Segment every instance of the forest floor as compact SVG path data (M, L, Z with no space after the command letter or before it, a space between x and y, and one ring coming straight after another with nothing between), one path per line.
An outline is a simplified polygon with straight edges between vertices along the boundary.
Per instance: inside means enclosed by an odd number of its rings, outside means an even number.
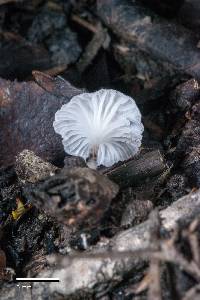
M200 190L200 64L200 48L199 23L200 5L198 0L163 1L159 0L70 0L0 0L0 201L0 296L1 300L20 299L83 299L122 300L200 299ZM89 169L82 158L64 154L61 138L54 132L53 123L56 111L73 97L85 91L93 92L102 88L114 89L132 97L141 111L144 131L141 149L137 155L124 162L120 162L110 168ZM61 282L17 282L18 278L59 278Z

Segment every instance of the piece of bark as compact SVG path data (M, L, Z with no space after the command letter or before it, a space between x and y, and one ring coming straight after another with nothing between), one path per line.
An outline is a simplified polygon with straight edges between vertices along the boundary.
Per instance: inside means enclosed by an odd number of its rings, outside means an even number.
M200 86L197 80L193 79L190 79L190 80L183 83L177 86L175 90L171 93L170 100L170 101L174 107L178 108L179 110L183 111L190 108L195 102L197 100L200 98Z
M18 177L22 182L29 182L34 183L47 177L54 175L56 171L58 168L51 164L47 162L46 162L39 157L34 154L34 152L28 150L24 150L16 157L15 170Z
M100 174L96 171L88 168L74 168L67 170L63 169L60 173L50 177L45 180L34 185L25 187L24 190L24 194L29 201L35 206L41 210L45 210L46 213L56 218L57 221L69 226L81 225L80 226L90 227L97 224L109 207L111 200L118 194L118 186L105 176Z
M105 173L109 178L115 182L122 188L130 186L134 186L141 185L145 184L145 182L153 177L162 173L168 169L168 167L164 160L164 159L159 150L149 152L142 154L137 157L132 159L113 169L105 171Z
M79 57L81 52L81 48L78 42L77 34L71 30L67 23L67 19L71 5L72 4L68 1L64 3L58 2L53 4L48 2L42 3L33 18L31 18L32 23L28 30L27 35L28 40L35 44L45 44L46 47L51 58L51 66L67 66L76 62Z
M112 29L114 33L115 33L123 39L131 43L133 43L140 49L150 54L155 59L166 61L179 71L186 73L195 77L200 77L200 66L199 62L200 58L200 53L197 47L198 40L198 36L196 36L191 32L180 25L175 23L166 21L155 14L143 6L138 2L131 2L124 0L99 0L97 3L97 13L106 25Z
M199 153L200 145L200 122L199 124L200 116L200 102L197 102L191 109L188 115L190 119L186 123L179 138L176 149L176 155L182 159L181 163L181 167L184 171L188 178L189 184L190 182L191 187L200 187L200 151Z
M33 71L32 74L37 84L43 89L53 95L57 97L64 97L71 98L76 95L80 93L82 93L86 90L80 89L78 89L71 84L71 83L67 81L63 78L61 76L53 77L49 75L39 71Z
M0 251L0 279L2 279L2 273L3 271L6 267L6 257L5 253L1 248Z
M122 232L112 239L106 247L110 251L101 250L101 252L90 252L86 255L71 257L65 257L55 256L51 259L50 257L51 263L56 267L47 269L38 274L38 277L59 277L62 283L50 283L46 291L46 284L33 283L33 300L39 296L48 294L49 297L53 297L58 293L62 295L62 297L72 297L69 295L78 295L79 293L86 292L90 294L98 293L98 290L107 283L115 284L123 280L124 276L134 269L135 273L141 266L141 260L138 258L142 257L142 252L146 249L153 249L156 247L151 242L151 223L149 220L128 230ZM166 209L160 211L160 215L163 225L166 230L172 231L177 228L177 223L184 223L191 220L200 213L200 191L197 191L179 199ZM184 267L189 269L191 273L193 266L186 265ZM194 271L195 276L200 278L200 274ZM176 261L177 265L182 262Z
M166 189L167 191L171 196L173 200L177 200L178 199L186 194L187 194L187 190L188 186L187 183L186 176L181 174L175 174L171 176L170 177L168 181L167 180Z
M132 199L130 203L127 206L124 212L123 213L121 221L121 226L126 228L140 223L144 221L147 217L149 213L153 208L153 204L151 201L147 200L142 200Z
M61 29L61 31L65 28L67 27L67 16L63 10L61 3L56 3L54 6L46 2L41 4L36 14L34 14L32 18L28 28L27 35L28 40L34 43L35 44L45 43L46 45L46 41L54 35L56 35Z
M13 82L2 79L0 79L0 137L1 143L0 166L7 166L14 163L16 155L25 149L33 151L43 159L49 161L61 161L64 157L64 152L61 137L54 132L53 125L54 117L57 110L65 103L66 103L74 96L81 93L83 91L74 87L60 77L54 78L40 72L35 72L34 74L39 85L34 82Z
M87 165L85 161L82 157L76 156L67 155L64 160L64 168L67 169L77 167L87 167Z
M167 230L171 231L176 229L178 222L183 223L190 222L193 218L199 214L200 210L200 189L198 191L187 195L181 198L165 209L160 211L160 216L162 220L163 227ZM148 220L132 228L122 232L117 235L113 238L112 243L113 250L120 251L142 249L150 247L148 246L153 246L151 243L149 228L150 224L149 220Z
M69 66L71 64L75 63L78 59L82 51L78 42L76 33L71 31L69 28L65 27L60 32L52 34L52 35L47 41L46 39L46 44L51 55L51 60L54 66L59 65L65 65Z

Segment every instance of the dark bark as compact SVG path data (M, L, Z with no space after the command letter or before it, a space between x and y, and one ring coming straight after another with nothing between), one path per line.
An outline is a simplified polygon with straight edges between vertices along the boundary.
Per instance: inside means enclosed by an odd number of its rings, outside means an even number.
M63 104L68 102L72 97L82 92L82 90L73 87L70 83L59 77L53 78L41 72L34 72L37 83L31 81L29 82L13 82L2 79L0 79L0 138L2 146L0 156L0 165L6 166L13 163L16 155L25 149L28 149L33 151L43 159L53 161L61 161L64 157L64 152L61 137L54 132L53 125L54 117L56 112Z
M153 177L162 173L167 170L168 167L164 160L164 159L161 154L160 151L156 150L144 154L129 161L124 163L118 167L115 168L109 171L109 170L105 173L109 178L115 182L122 188L129 186L136 186L140 183L141 185L146 183L145 182Z
M112 29L117 35L131 43L134 43L140 49L148 53L156 59L166 61L173 65L178 71L186 73L195 77L200 77L200 52L197 47L198 37L180 25L170 22L158 17L158 16L137 2L131 3L125 0L99 0L97 3L97 13L106 25Z

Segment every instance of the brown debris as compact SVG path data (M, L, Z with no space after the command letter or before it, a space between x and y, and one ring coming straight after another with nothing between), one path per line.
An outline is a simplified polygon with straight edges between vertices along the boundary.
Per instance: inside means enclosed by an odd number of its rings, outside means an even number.
M167 230L171 231L176 229L178 222L185 223L183 222L188 222L200 213L200 191L198 191L187 195L181 198L173 203L165 209L160 211L160 216L162 221L163 227ZM149 221L145 221L145 222L124 231L118 234L114 237L112 242L113 248L117 251L133 250L140 249L144 249L154 245L151 244L151 239L149 229L150 224Z
M124 227L128 227L139 224L140 223L144 221L147 217L149 213L153 208L153 205L151 201L147 200L143 200L139 199L140 200L134 199L133 198L129 204L128 204L123 213L121 221L121 226Z
M197 80L193 79L190 79L190 80L183 83L177 86L175 90L173 91L171 95L171 99L170 99L173 106L178 108L179 110L183 111L190 108L199 98L200 96L200 86Z
M80 167L87 167L87 165L85 161L82 157L67 155L64 160L64 168L69 169L69 168Z
M40 72L35 72L34 75L40 86L34 82L11 82L0 78L0 141L5 146L1 148L0 159L0 166L2 165L6 166L13 163L16 155L25 149L35 152L35 154L48 161L61 160L64 156L64 151L60 136L55 133L53 127L54 116L56 111L60 108L62 104L66 103L74 96L82 92L78 89L77 89L61 78L53 78Z
M189 118L184 127L181 134L177 144L176 150L177 156L182 158L181 164L181 168L185 171L185 173L188 177L191 187L200 187L200 179L199 181L200 175L200 126L199 122L200 118L200 102L196 102L192 107L189 113Z
M191 32L186 30L185 28L172 22L168 22L158 16L141 4L133 2L131 3L125 0L99 0L97 3L97 8L98 14L106 25L112 29L118 36L127 41L136 45L140 49L148 53L157 60L166 61L176 68L178 71L186 73L195 77L200 77L200 66L198 62L200 61L200 53L196 46L198 42L198 37Z
M129 161L125 162L120 166L110 170L106 170L105 173L109 178L115 182L122 188L129 186L136 186L140 183L142 185L148 180L153 178L153 177L162 173L168 169L168 167L164 160L160 151L156 150L139 155L138 157L134 158Z
M0 4L0 53L1 57L0 74L4 79L0 79L0 139L1 143L0 160L0 296L1 300L20 299L29 300L44 299L55 300L80 299L119 300L134 299L138 300L199 299L200 291L200 193L200 149L200 90L198 80L200 76L199 27L198 15L199 5L196 0L142 0L49 0L21 1L3 0ZM135 156L110 168L100 167L95 171L88 168L82 158L64 153L61 137L55 133L52 125L56 111L74 96L86 91L91 92L102 88L112 88L123 92L134 98L141 112L144 129L141 151ZM19 277L60 277L60 283L32 283L29 290L12 282L15 275ZM9 81L16 78L25 82Z
M169 262L174 264L179 267L195 279L200 282L200 269L194 261L189 261L176 249L175 244L177 228L179 223L182 229L183 221L192 219L194 216L198 216L199 212L200 191L184 197L159 213L162 221L162 226L170 231L174 232L170 238L156 240L156 234L162 232L160 224L154 215L149 220L119 234L111 240L109 245L104 249L90 252L83 254L72 255L68 257L58 256L55 255L49 258L50 265L54 265L56 268L49 268L42 271L38 276L47 277L60 277L63 284L51 283L47 292L45 289L45 285L41 284L39 289L39 284L34 283L33 289L35 298L42 294L43 296L47 293L53 297L54 293L59 293L64 297L74 294L78 295L81 292L85 292L90 295L97 294L102 288L106 282L118 283L124 279L125 274L130 274L131 270L135 272L141 268L141 260L145 260L149 259L155 262ZM153 266L158 275L156 284L158 284L158 278L160 278L157 267ZM155 243L151 243L153 237L154 235Z
M37 84L43 89L51 94L55 95L53 96L62 97L71 98L74 96L83 92L83 90L79 89L76 88L60 76L56 77L53 77L49 75L42 72L37 71L33 71L32 74Z
M16 158L15 170L18 177L21 181L34 183L45 178L46 177L54 175L56 171L59 169L49 163L44 161L39 157L35 155L32 151L27 150L23 150Z
M6 256L3 250L0 249L0 278L2 278L4 270L6 267Z
M34 186L25 188L24 193L26 197L32 204L40 209L45 210L46 213L56 218L56 220L66 225L72 225L91 226L97 224L109 207L111 201L116 195L118 191L117 185L96 171L88 168L74 168L67 170L63 169L60 173L50 177Z

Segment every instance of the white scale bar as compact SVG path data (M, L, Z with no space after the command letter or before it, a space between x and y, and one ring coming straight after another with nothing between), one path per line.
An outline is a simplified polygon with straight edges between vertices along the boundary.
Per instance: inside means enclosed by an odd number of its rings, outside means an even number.
M58 278L40 278L34 277L36 278L17 278L14 280L19 281L60 281L60 279Z

